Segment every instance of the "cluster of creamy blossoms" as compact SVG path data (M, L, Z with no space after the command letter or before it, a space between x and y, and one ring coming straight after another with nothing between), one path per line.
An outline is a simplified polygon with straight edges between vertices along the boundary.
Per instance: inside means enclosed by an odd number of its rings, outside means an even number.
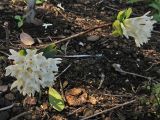
M11 54L8 59L10 59L14 60L14 65L11 65L6 68L6 76L10 75L16 78L17 80L13 82L12 86L11 84L11 89L17 87L18 90L24 95L34 96L35 92L40 92L41 87L48 87L53 85L54 84L54 80L56 80L56 75L58 71L58 67L57 64L61 63L61 59L59 58L54 58L56 59L50 58L46 59L42 54L43 54L42 52L38 54L36 54L37 50L31 50L27 49L26 52L28 53L24 56L21 55L17 52L11 49L11 51L10 49Z
M153 24L157 22L156 21L151 19L153 19L152 15L151 17L146 16L151 12L147 12L147 13L140 17L130 18L129 18L123 21L125 22L121 23L121 27L123 32L123 34L128 40L129 36L134 37L136 44L137 47L141 47L139 46L143 45L143 43L147 43L148 41L151 36L151 32L153 29Z

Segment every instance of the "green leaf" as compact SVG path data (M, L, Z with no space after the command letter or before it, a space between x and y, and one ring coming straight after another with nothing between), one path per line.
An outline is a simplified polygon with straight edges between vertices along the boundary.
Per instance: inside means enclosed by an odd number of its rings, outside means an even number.
M154 2L150 4L149 5L149 6L159 11L160 13L160 2L159 4L155 2Z
M115 20L115 21L112 26L113 26L113 29L116 30L112 32L112 35L117 36L124 34L123 33L122 28L121 30L121 25L119 24L121 24L119 20Z
M112 35L116 37L120 36L119 31L116 30L112 32Z
M18 25L19 28L23 26L23 21L20 21L19 20Z
M118 14L117 19L118 20L121 22L122 22L126 19L129 18L132 13L132 9L130 8L127 9L122 11L121 10Z
M19 28L23 26L24 17L19 15L17 15L14 17L17 21L17 23Z
M132 13L132 8L128 8L125 12L125 19L129 18Z
M52 58L56 55L58 51L56 45L55 44L51 44L42 50L40 51L42 51L44 56L47 58Z
M22 19L23 18L19 15L17 15L13 17L16 18L14 19L21 21Z
M128 3L135 3L139 1L137 0L128 0L127 4Z
M36 4L42 4L44 1L45 0L36 0Z
M19 55L24 56L27 54L26 50L19 50L18 54L19 52Z
M125 13L124 9L123 11L120 11L117 16L117 20L122 21L123 21Z
M160 13L158 14L154 14L153 17L156 21L160 22Z
M115 29L118 29L120 25L120 21L119 20L115 20L113 24L112 23L112 27Z
M65 108L64 102L61 96L56 90L51 87L49 87L49 102L51 106L55 109L60 112L61 111Z

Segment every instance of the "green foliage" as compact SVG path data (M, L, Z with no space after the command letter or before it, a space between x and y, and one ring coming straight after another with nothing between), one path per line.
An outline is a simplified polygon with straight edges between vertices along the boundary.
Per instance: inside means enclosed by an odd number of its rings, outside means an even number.
M39 51L44 53L42 54L47 58L52 58L56 55L58 51L56 45L55 44L51 44L49 45L45 48Z
M118 14L117 19L118 20L121 22L125 21L124 20L129 18L132 13L132 9L130 8L127 9L122 11L121 10Z
M153 16L156 21L160 22L160 0L148 0L149 4L149 6L153 8L154 10L154 15ZM130 3L135 3L141 1L146 1L144 0L125 0L125 1L125 2ZM124 0L120 0L122 1L120 2L124 1ZM147 2L147 4L148 4L148 3Z
M17 22L17 25L19 28L23 26L25 17L23 16L18 15L14 16L14 20L15 18ZM46 0L36 0L36 4L43 4L45 1ZM27 0L23 0L23 2L27 3Z
M138 0L128 0L128 3L134 3L138 2Z
M36 0L36 4L41 4L46 1L44 0Z
M64 103L64 102L60 94L54 89L50 87L49 88L49 102L51 106L55 109L60 112L61 111L63 110L65 106Z
M118 20L116 20L113 24L112 26L114 30L112 33L112 35L117 36L124 34L123 33L122 29L121 28L120 21Z
M160 0L152 0L150 4L149 3L150 8L151 6L155 11L153 16L156 21L160 22Z
M18 53L22 56L26 56L27 53L25 49L21 49L23 50L19 50Z
M113 36L119 36L123 35L123 30L122 32L121 24L123 24L124 20L129 18L132 13L132 9L130 8L127 9L119 12L117 16L117 20L115 20L113 24L112 25L112 26L114 30L112 33Z
M13 17L17 20L17 24L19 28L23 26L24 22L24 17L19 15L17 15Z
M155 83L152 89L152 92L156 98L157 101L156 101L158 105L160 102L160 83L156 84Z
M120 2L124 2L131 3L135 3L141 0L120 0Z
M147 112L150 113L155 114L153 115L157 117L156 118L160 119L160 83L155 83L157 84L153 83L155 84L146 85L147 90L150 91L150 95L148 96L144 96L140 97L141 104L143 104L143 106L147 106L151 109Z

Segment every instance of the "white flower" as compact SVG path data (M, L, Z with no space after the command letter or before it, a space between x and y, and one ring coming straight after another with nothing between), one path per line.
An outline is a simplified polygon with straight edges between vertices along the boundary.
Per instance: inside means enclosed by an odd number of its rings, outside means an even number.
M121 23L121 27L123 31L123 34L128 40L129 36L134 37L136 44L137 47L141 47L139 46L143 45L143 43L147 43L149 39L151 36L151 32L153 29L153 24L157 22L156 21L151 19L153 19L152 15L151 17L146 16L151 12L147 12L147 13L140 17L130 18L123 21L125 22Z
M52 86L54 84L54 80L56 80L56 76L58 71L58 67L57 64L61 63L61 59L59 58L54 58L56 59L51 58L47 59L42 55L44 53L40 53L36 54L37 50L31 50L27 49L26 52L27 52L26 56L23 56L21 55L17 52L13 50L10 50L11 54L8 59L10 59L14 60L14 65L11 65L6 68L6 76L10 75L16 78L17 80L11 85L11 89L12 89L16 87L23 95L27 95L26 94L30 96L33 95L34 97L35 92L40 92L40 88L43 87L43 88Z

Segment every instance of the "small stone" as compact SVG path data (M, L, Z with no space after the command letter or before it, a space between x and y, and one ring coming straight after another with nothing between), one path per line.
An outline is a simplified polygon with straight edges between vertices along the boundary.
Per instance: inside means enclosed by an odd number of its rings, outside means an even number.
M92 109L86 108L83 113L83 116L88 117L86 116L90 116L94 114L94 110Z
M11 101L15 99L15 96L11 93L9 93L5 95L5 99L6 99Z
M0 88L0 92L6 92L8 89L8 85L1 85Z
M96 35L94 35L87 37L87 40L90 41L95 41L99 40L100 37Z

